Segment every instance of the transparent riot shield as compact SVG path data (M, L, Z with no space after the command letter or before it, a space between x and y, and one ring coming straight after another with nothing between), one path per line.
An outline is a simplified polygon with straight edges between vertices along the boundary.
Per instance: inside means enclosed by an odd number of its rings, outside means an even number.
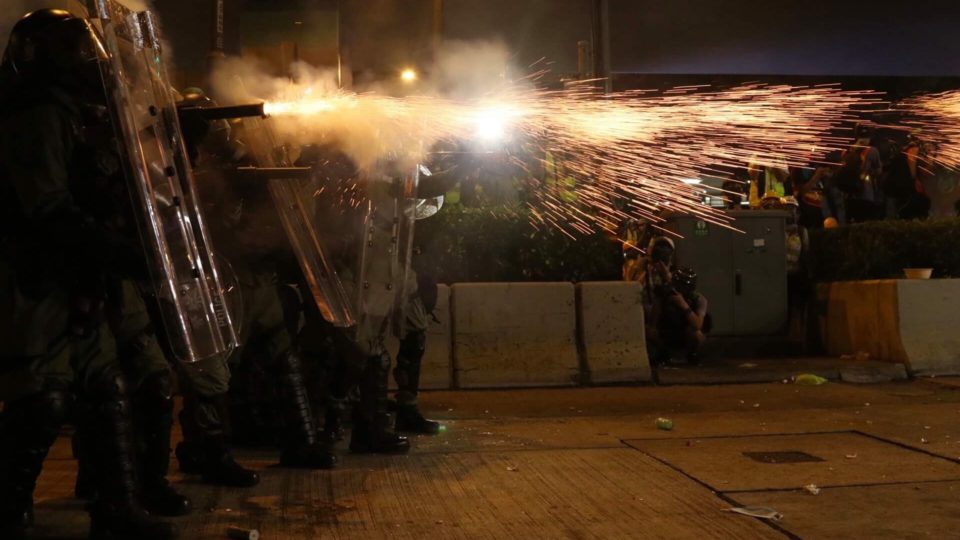
M395 200L397 221L396 225L398 250L397 267L397 280L401 278L394 323L399 328L406 316L409 296L414 293L416 288L416 279L411 269L414 252L414 241L415 225L418 219L430 217L439 210L439 205L443 203L439 201L431 214L421 199L417 198L420 176L423 172L421 166L417 165L410 174L396 180L400 189Z
M351 262L353 278L351 282L358 319L357 334L369 335L375 332L363 325L378 326L383 321L394 324L394 331L404 319L409 296L414 290L415 282L412 278L411 268L417 200L416 195L419 178L419 168L415 168L410 174L404 174L388 165L363 177L360 185L366 197L360 236L355 239L357 259Z
M87 0L87 19L101 33L109 60L103 67L103 79L113 120L120 144L139 230L146 250L154 287L172 350L180 361L191 363L230 352L237 342L233 319L225 301L223 280L215 260L197 194L164 64L158 31L152 13L134 12L113 0Z
M269 179L269 188L289 240L297 258L312 296L324 319L337 327L350 327L357 323L349 299L325 250L311 218L316 214L316 206L313 200L314 182L307 180L284 178L278 176Z
M319 210L316 196L323 188L318 177L301 168L292 167L287 149L278 144L264 119L246 117L243 121L243 133L244 141L258 165L256 173L266 182L289 242L297 259L310 293L323 318L336 327L345 328L356 325L355 309L346 292L321 232L323 226L316 220Z

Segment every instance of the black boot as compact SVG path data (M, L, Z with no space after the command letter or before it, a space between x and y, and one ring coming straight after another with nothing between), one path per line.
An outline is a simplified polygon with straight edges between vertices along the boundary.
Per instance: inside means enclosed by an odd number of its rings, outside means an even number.
M440 433L444 428L440 423L426 419L421 413L417 405L422 359L425 352L426 337L425 332L409 332L401 342L396 364L393 373L397 385L396 414L396 430L402 432L410 432L419 434L432 435Z
M229 430L231 444L235 447L260 448L267 447L277 447L279 441L277 424L278 416L272 405L277 401L268 388L274 379L259 363L250 357L250 347L245 350L245 356L239 363L231 377L228 399L230 411L229 418L242 419L242 422L231 423Z
M85 433L82 425L77 425L71 441L73 455L77 463L77 473L74 493L76 498L87 501L93 501L96 497L95 477L92 467L89 448L90 442Z
M396 416L396 430L399 432L407 432L426 435L436 435L444 430L444 426L438 422L427 419L423 416L416 404L406 404L402 405L398 405Z
M322 441L331 446L344 439L343 418L343 403L333 403L332 400L328 400L328 404L325 412L324 427L321 435Z
M389 431L389 417L387 413L387 402L390 359L387 354L367 358L363 371L360 384L360 402L354 409L354 420L350 445L350 450L355 453L372 453L395 454L408 453L410 446L406 438Z
M90 539L97 540L107 538L134 538L144 540L169 540L177 537L176 528L171 524L155 520L139 504L136 487L136 472L129 405L122 376L116 374L106 377L91 393L92 412L83 429L89 429L90 439L94 446L91 451L97 487L97 500L89 505L91 520Z
M331 446L344 439L344 422L345 414L348 409L350 386L355 383L356 376L352 377L348 362L344 358L342 352L335 349L331 341L322 363L323 369L322 373L323 385L320 395L324 397L324 422L322 436L323 441Z
M181 472L189 474L199 474L205 483L230 487L251 487L259 483L259 474L241 466L234 459L227 443L222 417L225 406L225 396L204 397L188 391L185 396L184 408L180 416L184 439L176 448L176 454Z
M330 452L330 448L319 441L309 397L303 379L301 362L296 354L290 352L283 355L278 361L285 420L285 436L279 464L285 467L316 469L331 469L337 464L336 456Z
M48 390L36 395L5 404L5 409L0 416L0 487L0 538L18 539L24 536L26 529L33 524L33 492L45 458L58 435L72 400L69 392L58 390Z
M140 470L141 503L151 513L163 516L181 516L189 514L191 510L191 501L176 491L169 483L166 477L169 469L171 431L173 423L173 387L172 378L169 372L162 372L151 375L144 381L138 391L134 401L138 432L138 463Z

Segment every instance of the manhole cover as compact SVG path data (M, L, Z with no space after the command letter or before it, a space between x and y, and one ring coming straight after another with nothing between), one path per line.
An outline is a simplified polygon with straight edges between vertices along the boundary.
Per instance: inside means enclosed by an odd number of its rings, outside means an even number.
M772 464L807 463L825 461L821 458L801 451L778 451L774 452L743 452L743 455L755 461L763 463Z

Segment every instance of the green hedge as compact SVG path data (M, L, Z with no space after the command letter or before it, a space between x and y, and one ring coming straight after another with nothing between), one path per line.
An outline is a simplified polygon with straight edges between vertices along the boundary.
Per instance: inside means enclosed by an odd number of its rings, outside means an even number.
M621 258L619 246L603 234L579 237L576 241L555 229L537 229L532 226L527 212L510 208L469 208L450 204L435 216L417 223L416 232L417 243L425 250L422 265L436 269L438 279L443 283L478 282L574 281L619 280L621 269Z
M435 269L440 282L604 281L620 279L622 261L619 246L604 234L578 237L575 241L556 229L533 228L527 212L510 208L471 208L450 204L435 216L417 223L416 242L424 248L423 266ZM923 221L881 221L811 232L809 261L812 278L817 281L834 281L901 278L905 267L932 267L936 278L960 277L960 219Z
M829 230L814 231L811 235L810 261L813 278L818 281L834 281L899 278L903 277L903 268L934 268L934 278L960 277L960 219L923 221L885 221L860 224Z

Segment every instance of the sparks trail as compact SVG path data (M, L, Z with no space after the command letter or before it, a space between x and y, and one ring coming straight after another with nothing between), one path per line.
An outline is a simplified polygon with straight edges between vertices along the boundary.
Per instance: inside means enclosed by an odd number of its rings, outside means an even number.
M960 170L960 89L936 94L932 94L908 99L899 104L898 109L905 113L906 119L902 122L910 129L919 130L918 138L933 143L935 150L932 154L923 157L928 161L927 165L939 165L956 170Z
M704 87L680 87L661 93L637 90L602 95L589 83L562 90L542 90L515 87L469 103L429 97L394 98L372 94L338 95L323 99L305 97L299 100L267 104L267 111L276 117L323 125L323 119L345 115L353 119L352 129L367 129L371 145L386 155L416 155L433 142L445 140L471 140L476 148L505 147L529 169L532 161L552 170L554 181L572 177L576 187L558 181L539 184L530 203L534 222L572 233L587 233L599 230L615 231L623 220L632 218L658 222L665 209L690 213L717 224L729 225L725 215L700 203L703 189L689 180L750 164L803 167L832 151L844 148L850 140L836 136L840 127L855 120L859 111L881 103L876 92L845 91L833 85L805 87L751 85L719 91Z

